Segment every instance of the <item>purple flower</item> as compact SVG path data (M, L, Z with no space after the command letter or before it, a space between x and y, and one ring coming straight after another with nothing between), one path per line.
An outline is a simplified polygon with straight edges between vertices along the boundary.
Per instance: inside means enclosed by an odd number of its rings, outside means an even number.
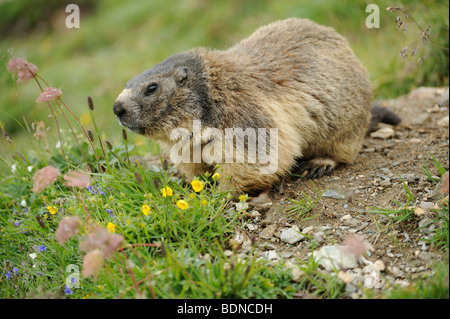
M5 276L7 278L5 279L10 279L11 275L11 273L12 272L8 271Z
M15 275L18 275L19 273L19 269L17 267L13 267L13 271Z
M72 295L73 292L72 291L69 287L65 286L63 287L65 287L64 292L64 293L68 295Z
M41 252L48 250L47 249L43 243L42 245L38 247L40 253Z
M113 217L113 214L111 209L108 209L106 210L111 217Z
M14 225L18 226L23 222L21 221L17 221L19 222L14 222Z

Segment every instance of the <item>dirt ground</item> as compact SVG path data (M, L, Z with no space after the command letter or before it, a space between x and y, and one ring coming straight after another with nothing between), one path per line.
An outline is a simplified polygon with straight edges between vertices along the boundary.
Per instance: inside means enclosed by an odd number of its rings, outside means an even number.
M436 213L432 210L442 195L438 194L441 188L438 182L431 182L423 171L424 162L434 177L441 177L431 155L447 170L449 166L449 135L448 122L448 88L418 88L407 95L391 100L382 101L382 105L388 107L403 119L399 126L379 125L389 135L384 138L368 136L355 164L338 167L331 175L310 181L303 178L288 178L272 189L263 204L250 204L248 210L248 224L236 233L235 240L244 242L250 238L256 238L259 256L277 261L287 262L294 270L299 261L307 261L311 254L313 241L317 252L322 247L336 244L342 245L346 238L355 234L361 236L373 247L365 257L365 262L355 266L342 266L338 276L346 283L346 292L349 297L357 298L361 296L363 288L376 290L397 284L407 286L413 279L433 275L433 263L444 258L443 254L421 240L433 235L433 231L437 226L432 220ZM405 188L399 176L405 180L415 200L408 205L417 207L413 219L391 226L389 217L369 212L375 208L400 209L407 203ZM290 199L299 200L304 199L303 193L314 199L327 189L313 209L300 218L290 215L288 210L294 206ZM309 235L299 240L286 238L289 229ZM300 280L302 272L297 269L296 280ZM240 249L245 254L245 244Z

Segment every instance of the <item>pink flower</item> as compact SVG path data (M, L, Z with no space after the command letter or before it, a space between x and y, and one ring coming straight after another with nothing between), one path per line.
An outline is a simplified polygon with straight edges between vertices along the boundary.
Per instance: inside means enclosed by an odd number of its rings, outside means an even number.
M359 235L349 235L345 240L344 244L342 248L342 252L345 254L353 255L358 258L365 254L367 250L371 249L372 247L370 243L365 240L365 238Z
M95 279L100 271L104 263L105 257L103 252L99 249L95 249L86 254L83 260L83 267L82 274L85 278L90 276L93 275Z
M97 249L101 250L104 254L104 258L109 258L114 252L118 248L119 248L123 241L123 236L118 234L110 233L106 227L96 226L93 230L85 239L80 246L81 249L87 252Z
M61 220L55 233L56 238L60 245L64 246L65 242L71 238L78 232L81 221L79 217L74 216L70 216L72 217L65 217Z
M55 88L49 87L47 87L40 95L35 102L40 103L56 100L62 95L62 94L61 90Z
M81 171L71 171L64 175L64 179L67 181L64 184L65 186L70 187L84 188L88 186L89 186L90 181L90 177L88 173Z
M47 166L35 172L33 176L33 185L32 192L37 193L39 193L43 191L47 186L55 181L60 174L59 170L56 168L49 166Z
M7 71L10 73L16 73L26 68L27 62L25 59L21 58L16 58L16 57L10 59L7 64Z
M25 84L36 75L38 71L37 67L33 64L28 62L22 58L11 58L7 64L7 68L8 72L13 73L13 78L15 78L18 84Z

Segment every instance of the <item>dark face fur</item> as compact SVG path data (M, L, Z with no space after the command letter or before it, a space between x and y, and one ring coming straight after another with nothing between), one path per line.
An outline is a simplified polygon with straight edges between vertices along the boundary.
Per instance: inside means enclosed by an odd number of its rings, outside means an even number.
M157 137L169 136L172 129L179 127L184 127L188 128L192 126L192 120L197 119L203 120L207 117L211 106L203 64L199 58L189 52L173 56L160 63L129 81L114 103L113 110L117 117L120 124L127 127L131 130L140 134Z

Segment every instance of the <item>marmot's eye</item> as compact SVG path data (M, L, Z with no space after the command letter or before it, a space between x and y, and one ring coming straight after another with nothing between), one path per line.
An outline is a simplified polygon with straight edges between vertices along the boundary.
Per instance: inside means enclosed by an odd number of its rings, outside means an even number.
M158 85L156 84L152 84L148 86L146 91L145 94L147 96L151 95L152 94L158 89Z

